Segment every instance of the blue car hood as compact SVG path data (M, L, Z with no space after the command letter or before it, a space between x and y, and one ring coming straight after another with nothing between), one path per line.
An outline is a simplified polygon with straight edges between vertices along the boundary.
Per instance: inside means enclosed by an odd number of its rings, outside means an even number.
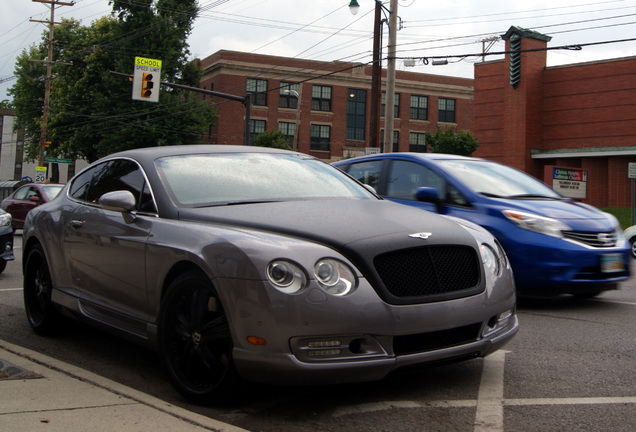
M569 199L561 200L526 199L522 200L509 199L498 200L500 207L512 208L559 220L569 225L574 229L590 230L612 230L614 227L612 220L603 212L592 206Z

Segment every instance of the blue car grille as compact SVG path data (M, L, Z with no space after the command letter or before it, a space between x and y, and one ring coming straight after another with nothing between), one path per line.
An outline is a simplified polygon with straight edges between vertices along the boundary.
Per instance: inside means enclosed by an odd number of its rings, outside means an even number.
M375 268L385 289L378 293L388 302L392 304L410 304L446 300L476 294L484 289L479 285L480 279L480 261L475 250L471 247L450 245L425 247L394 251L379 255L374 260Z
M562 231L565 238L585 245L597 248L604 248L615 247L617 243L617 236L616 232L588 233L586 232Z

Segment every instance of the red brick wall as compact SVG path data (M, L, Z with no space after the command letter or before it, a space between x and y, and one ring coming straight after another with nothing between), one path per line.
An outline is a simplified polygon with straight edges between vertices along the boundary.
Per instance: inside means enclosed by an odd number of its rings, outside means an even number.
M200 86L220 92L243 96L246 90L246 81L248 77L268 80L267 107L252 106L251 118L266 120L266 130L276 129L279 121L295 122L297 110L293 109L279 109L279 87L281 81L294 82L304 81L301 94L301 111L299 135L299 151L327 159L337 159L343 156L343 147L365 148L369 135L371 67L350 63L313 61L226 51L220 51L198 62L205 72ZM458 78L401 71L397 71L396 82L396 92L400 94L400 117L395 119L394 128L399 131L399 151L408 151L409 132L429 130L434 131L437 124L437 106L439 96L456 100L456 122L452 124L441 123L441 127L449 126L471 130L473 125L472 79ZM212 127L209 142L224 144L242 144L245 110L241 103L212 96L211 100L218 104L219 119L216 126ZM363 89L367 91L367 108L366 139L361 141L346 140L346 113L349 88ZM309 152L310 124L325 124L331 126L331 152ZM311 111L311 97L313 84L332 86L332 112ZM413 121L409 119L411 94L428 96L428 121ZM380 128L384 128L384 116L380 121ZM384 89L386 78L384 75L382 88Z
M627 60L590 63L565 67L548 68L545 73L544 108L545 118L542 136L543 148L594 148L632 146L636 144L636 58Z

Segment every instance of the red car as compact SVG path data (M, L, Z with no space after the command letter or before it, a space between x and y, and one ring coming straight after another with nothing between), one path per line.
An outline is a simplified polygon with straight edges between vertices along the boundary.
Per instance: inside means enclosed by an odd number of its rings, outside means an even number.
M56 197L64 185L60 184L40 184L33 183L24 185L17 189L10 195L1 202L0 207L12 215L12 226L14 230L23 228L26 216L29 211L39 205L49 201Z

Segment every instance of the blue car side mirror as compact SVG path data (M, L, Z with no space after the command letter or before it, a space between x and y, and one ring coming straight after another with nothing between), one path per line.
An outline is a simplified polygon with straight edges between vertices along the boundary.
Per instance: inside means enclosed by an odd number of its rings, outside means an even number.
M436 207L436 212L441 213L443 208L443 204L439 197L439 192L437 188L429 187L419 187L416 192L416 197L417 201L434 203Z

